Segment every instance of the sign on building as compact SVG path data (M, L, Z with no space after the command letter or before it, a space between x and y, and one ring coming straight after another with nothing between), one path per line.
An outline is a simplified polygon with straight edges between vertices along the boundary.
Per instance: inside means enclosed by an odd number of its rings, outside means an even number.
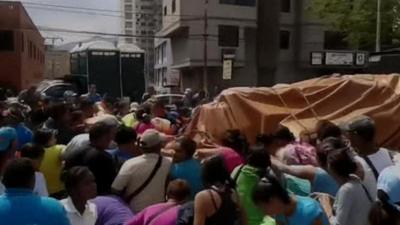
M166 78L166 82L162 85L165 87L174 87L179 86L180 82L180 70L172 69L171 69L167 71Z
M223 64L223 80L231 80L232 78L232 74L233 60L231 59L224 59Z

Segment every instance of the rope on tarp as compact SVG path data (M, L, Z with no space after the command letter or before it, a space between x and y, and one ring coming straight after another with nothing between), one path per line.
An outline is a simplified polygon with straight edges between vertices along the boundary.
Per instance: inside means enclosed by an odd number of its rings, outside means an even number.
M290 109L289 111L289 108L287 104L281 95L272 87L270 89L276 94L283 105L285 109L288 113L299 125L301 127L309 133L311 132L307 129L307 127L302 124L295 114L294 115Z

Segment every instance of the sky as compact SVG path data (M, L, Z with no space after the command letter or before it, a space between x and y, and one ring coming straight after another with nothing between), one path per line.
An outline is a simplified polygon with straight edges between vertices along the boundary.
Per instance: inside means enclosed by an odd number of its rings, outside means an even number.
M88 10L80 10L82 13L64 12L67 10L77 11L77 9L50 8L40 5L24 4L25 7L33 21L37 26L48 27L60 29L82 30L86 31L110 33L121 33L121 17L118 17L118 13L95 11L90 11L92 14L85 13ZM120 11L120 0L21 0L22 3L47 4L62 6L98 9L102 9ZM59 33L53 32L42 32L42 35L46 37L59 37L63 38L63 41L57 39L56 44L65 44L69 42L87 39L91 37L91 35L83 34ZM100 14L115 15L114 17L99 15L91 15L94 14ZM48 39L46 43L49 43Z

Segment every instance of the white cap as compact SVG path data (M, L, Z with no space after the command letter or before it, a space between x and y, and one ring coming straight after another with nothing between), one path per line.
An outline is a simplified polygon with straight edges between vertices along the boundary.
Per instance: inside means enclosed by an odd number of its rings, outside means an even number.
M151 148L156 146L160 144L164 141L164 138L157 130L153 129L148 129L141 135L140 142L140 147L145 148Z

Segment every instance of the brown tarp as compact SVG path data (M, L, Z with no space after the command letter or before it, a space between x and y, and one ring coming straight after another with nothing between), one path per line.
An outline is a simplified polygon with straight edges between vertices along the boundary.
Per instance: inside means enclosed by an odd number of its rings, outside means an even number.
M400 86L398 73L389 75L354 75L323 77L304 81L288 85L284 84L275 86L271 88L264 87L256 88L233 88L223 91L213 103L204 105L198 109L189 128L193 133L198 131L207 133L217 143L226 129L239 129L246 135L250 142L254 142L256 135L262 133L272 133L281 124L287 126L297 135L304 131L311 133L315 130L316 123L320 120L330 120L338 125L360 115L368 115L376 121L377 127L377 140L379 144L394 149L400 149Z

